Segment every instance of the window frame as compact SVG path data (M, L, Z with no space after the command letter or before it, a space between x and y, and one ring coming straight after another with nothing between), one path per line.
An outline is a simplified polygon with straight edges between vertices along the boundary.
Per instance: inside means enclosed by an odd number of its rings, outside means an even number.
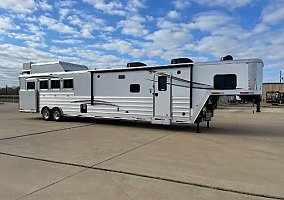
M136 93L136 94L141 92L141 87L139 83L132 83L131 85L130 83L129 89L130 93ZM140 89L136 90L136 88L135 88L135 91L133 91L134 89L133 87L137 87Z
M39 79L39 90L49 90L50 86L49 79ZM41 82L44 82L42 81L47 81L47 88L41 88L41 84L40 86Z
M164 76L158 76L158 91L167 91L167 76L163 75Z
M213 86L215 90L235 90L237 87L237 75L235 74L215 74L213 78ZM231 83L229 84L225 84L227 83L230 78ZM231 78L228 77L230 76ZM234 78L233 80L231 79ZM220 79L221 78L223 79Z
M61 81L63 82L62 85L62 89L67 90L74 90L74 79L72 78L65 78ZM72 80L72 88L70 87L65 87L64 82L69 80Z
M26 80L26 90L33 91L31 90L36 90L36 80ZM34 87L32 88L28 88L28 84L31 83L35 84L34 85Z
M60 90L62 88L61 85L61 79L50 79L50 89L53 90ZM59 88L53 88L52 85L52 81L59 81Z

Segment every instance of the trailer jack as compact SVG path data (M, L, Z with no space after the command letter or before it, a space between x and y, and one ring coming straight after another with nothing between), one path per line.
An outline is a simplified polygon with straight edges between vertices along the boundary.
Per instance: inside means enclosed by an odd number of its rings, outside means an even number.
M261 112L260 107L260 103L257 103L257 107L256 112Z
M201 133L200 130L200 122L198 120L196 123L196 133Z

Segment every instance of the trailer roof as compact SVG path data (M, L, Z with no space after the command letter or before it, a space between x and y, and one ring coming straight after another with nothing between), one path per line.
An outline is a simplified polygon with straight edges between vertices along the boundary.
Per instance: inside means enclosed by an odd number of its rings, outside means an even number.
M78 73L84 73L88 72L95 73L99 72L100 73L114 72L129 71L151 70L166 68L171 68L190 67L194 66L213 65L226 64L247 63L247 64L252 62L257 63L262 63L264 62L260 59L243 59L239 60L235 60L221 61L199 62L187 63L173 64L157 66L151 66L131 67L117 68L103 69L85 70L77 71L57 72L40 73L34 74L28 74L20 75L20 77L34 77L47 76L51 76L55 74ZM32 64L32 65L36 65L53 64L58 63L58 60L57 62L53 62L43 63Z
M222 64L227 64L244 63L244 62L248 64L249 63L253 62L258 63L262 63L264 62L260 59L239 59L241 60L237 60L219 61L201 62L186 63L174 64L165 65L157 66L148 66L134 67L118 68L102 69L88 70L91 72L101 72L99 73L106 72L110 72L129 71L150 70L152 70L164 68L173 68L178 67L176 68L185 67L195 66L210 65L217 65L221 63Z

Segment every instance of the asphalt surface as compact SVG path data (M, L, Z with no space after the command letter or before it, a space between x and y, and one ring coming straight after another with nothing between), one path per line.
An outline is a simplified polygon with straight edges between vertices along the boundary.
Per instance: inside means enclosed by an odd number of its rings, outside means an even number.
M160 126L147 124L87 119L76 119L72 118L61 122L44 121L39 114L21 113L17 112L17 104L7 103L0 105L0 199L6 200L15 199L127 199L251 199L284 199L284 108L263 108L261 113L252 114L252 109L247 107L240 107L217 110L209 129L205 125L201 125L202 133L196 134L194 126Z

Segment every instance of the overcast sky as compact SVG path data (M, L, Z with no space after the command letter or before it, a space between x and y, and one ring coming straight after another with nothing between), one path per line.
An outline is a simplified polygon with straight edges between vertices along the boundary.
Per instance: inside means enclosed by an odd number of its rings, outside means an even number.
M91 68L124 67L128 61L142 61L149 65L166 64L174 57L188 57L195 61L219 60L224 55L231 54L235 59L246 58L260 58L265 62L264 75L264 82L279 82L279 70L284 71L284 0L137 0L121 1L99 0L56 1L46 0L0 0L0 85L18 85L18 76L21 71L23 62L62 61L84 64Z

